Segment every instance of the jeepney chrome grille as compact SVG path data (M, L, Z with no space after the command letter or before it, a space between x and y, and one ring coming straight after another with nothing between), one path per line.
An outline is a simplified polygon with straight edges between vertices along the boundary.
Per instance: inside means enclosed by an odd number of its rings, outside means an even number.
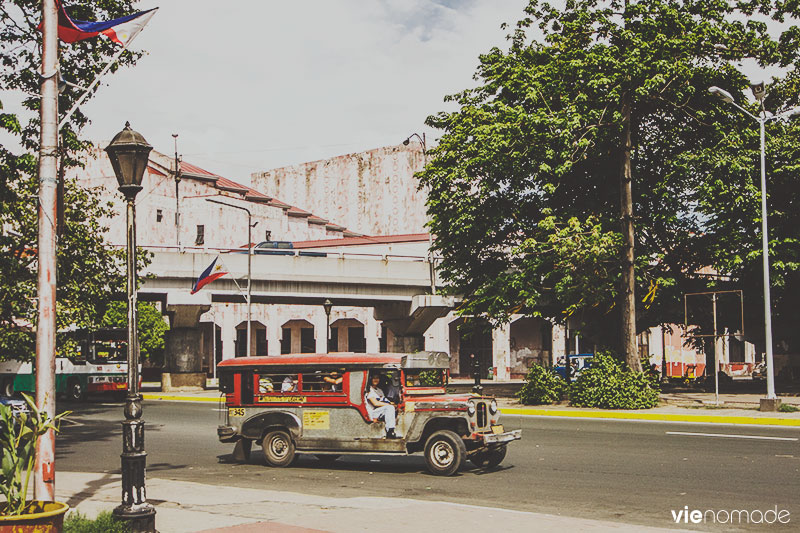
M478 402L476 406L477 424L477 429L484 429L487 425L488 418L487 415L487 406L485 402Z

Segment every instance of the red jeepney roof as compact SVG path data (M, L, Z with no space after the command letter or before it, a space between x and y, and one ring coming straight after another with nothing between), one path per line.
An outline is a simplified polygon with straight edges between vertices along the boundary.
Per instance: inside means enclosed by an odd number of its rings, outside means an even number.
M235 367L269 365L285 366L318 365L330 366L343 365L371 365L400 364L406 353L384 353L372 354L348 352L344 353L322 354L297 354L274 356L240 357L222 360L217 367Z

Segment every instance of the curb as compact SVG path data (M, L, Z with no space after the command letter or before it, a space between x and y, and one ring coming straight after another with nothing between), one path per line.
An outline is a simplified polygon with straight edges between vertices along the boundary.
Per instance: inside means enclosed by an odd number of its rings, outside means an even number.
M205 402L219 402L220 398L216 397L194 396L182 396L165 394L155 393L143 393L142 395L143 399L150 400L173 401Z
M508 415L517 415L547 417L577 418L610 419L676 422L714 423L719 424L754 425L763 425L800 427L800 419L795 419L772 417L733 416L717 415L691 415L660 413L614 412L552 410L548 409L522 408L502 408L500 413Z

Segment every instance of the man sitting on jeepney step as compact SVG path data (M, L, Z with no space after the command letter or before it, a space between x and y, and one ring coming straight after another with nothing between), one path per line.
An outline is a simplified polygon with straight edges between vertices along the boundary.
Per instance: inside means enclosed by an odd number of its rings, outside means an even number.
M395 406L386 398L384 393L380 388L381 377L378 373L371 376L369 389L366 396L366 405L368 413L371 419L375 421L382 417L385 423L386 431L386 437L391 439L400 438L395 434L396 420L396 415Z

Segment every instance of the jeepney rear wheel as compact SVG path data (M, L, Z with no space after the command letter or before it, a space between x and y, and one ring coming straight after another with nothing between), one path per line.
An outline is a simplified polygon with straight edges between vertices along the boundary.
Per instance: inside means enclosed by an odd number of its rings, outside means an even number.
M462 439L455 432L448 430L441 430L432 434L426 442L425 449L425 457L427 466L430 472L437 475L449 476L455 474L462 465L466 456L466 447Z
M267 433L262 442L262 448L267 464L274 467L285 467L290 465L295 458L295 446L289 434L283 430L276 430Z
M484 469L487 468L492 468L497 466L502 462L506 455L507 451L507 447L505 445L478 451L469 459L476 467Z

